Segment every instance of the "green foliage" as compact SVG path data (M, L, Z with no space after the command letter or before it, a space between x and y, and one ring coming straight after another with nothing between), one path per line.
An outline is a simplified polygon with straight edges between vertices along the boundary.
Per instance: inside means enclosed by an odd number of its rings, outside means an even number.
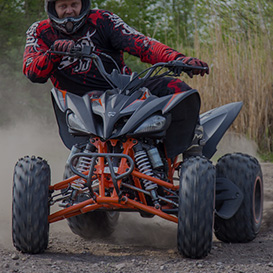
M220 23L223 29L224 34L229 35L233 33L239 34L247 36L249 33L256 34L261 32L266 35L272 39L273 25L273 21L272 17L273 11L273 2L270 0L236 1L214 0L208 0L207 5L210 11L210 16L217 18L216 22Z
M42 1L32 0L0 0L0 57L1 61L0 70L1 74L7 74L13 71L17 71L21 68L22 64L22 56L24 47L25 39L25 33L29 26L35 21L43 16L45 19L44 9L44 5Z
M268 153L270 152L264 153L261 151L259 155L262 161L265 162L273 162L273 153Z

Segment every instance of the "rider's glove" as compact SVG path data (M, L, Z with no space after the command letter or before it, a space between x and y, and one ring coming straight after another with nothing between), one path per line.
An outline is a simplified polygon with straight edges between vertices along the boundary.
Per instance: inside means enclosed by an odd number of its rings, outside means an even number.
M193 69L192 73L188 73L188 74L192 79L193 75L196 75L201 74L199 75L204 76L205 72L207 74L209 74L209 69L208 64L196 58L190 57L184 57L179 59L180 60L185 64L195 66L205 67L208 69L206 70Z
M74 47L75 43L73 40L56 40L53 45L53 49L54 51L65 52L70 52L73 47Z

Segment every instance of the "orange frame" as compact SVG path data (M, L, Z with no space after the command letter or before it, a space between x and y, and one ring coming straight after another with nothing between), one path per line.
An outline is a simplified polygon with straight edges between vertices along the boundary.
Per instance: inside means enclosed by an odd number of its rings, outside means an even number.
M94 197L82 202L73 205L55 212L48 216L49 223L51 223L67 218L102 208L113 210L131 209L136 211L141 210L151 214L153 214L170 221L177 223L178 219L177 217L166 213L161 210L148 205L143 192L138 192L139 201L133 200L124 195L120 199L114 187L111 179L111 175L104 173L105 163L103 157L98 157L98 164L96 164L96 174L99 178L99 193ZM147 179L161 186L163 186L171 190L178 190L180 187L173 184L173 177L175 169L179 166L180 163L176 157L173 163L168 159L169 171L170 169L168 176L170 183L144 174L139 172L134 168L131 174L134 181L135 187L142 189L140 179ZM80 178L78 175L76 175L49 187L50 192L67 188L72 182ZM130 138L123 145L123 154L128 155L133 158L133 146L137 144L137 140ZM107 142L103 142L98 138L93 138L91 142L97 149L99 153L107 153ZM117 174L125 173L129 167L125 157L121 159ZM110 197L105 196L105 186L113 188L113 191ZM112 146L116 146L119 140L109 140ZM117 180L118 188L120 188L122 180ZM82 174L88 175L89 171L87 171Z

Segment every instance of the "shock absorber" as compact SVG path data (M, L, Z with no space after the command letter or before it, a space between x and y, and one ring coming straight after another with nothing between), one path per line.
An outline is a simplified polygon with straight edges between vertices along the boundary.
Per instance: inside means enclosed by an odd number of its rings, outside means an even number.
M77 166L77 170L80 172L84 172L88 170L89 170L91 164L92 158L84 156L81 156L78 161ZM88 192L88 186L87 188L86 183L83 178L79 178L72 183L71 186L72 189L76 190L75 193L77 195L76 191L77 192ZM86 146L85 151L84 149L83 153L88 153L92 151L94 147L92 144L88 143Z
M142 146L139 142L135 147L134 145L135 154L134 156L135 162L140 172L146 175L153 176L153 173L151 165L148 157L146 152L142 147ZM157 191L158 186L154 183L151 181L146 179L142 179L145 190L150 192L151 198L156 208L160 207Z

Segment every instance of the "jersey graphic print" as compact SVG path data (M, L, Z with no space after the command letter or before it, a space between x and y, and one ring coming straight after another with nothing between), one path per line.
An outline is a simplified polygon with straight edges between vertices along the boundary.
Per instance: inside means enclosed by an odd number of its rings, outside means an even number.
M36 23L33 23L26 33L26 43L25 48L28 47L32 47L37 53L39 46L36 32L38 25L39 27L39 22L34 22ZM29 57L26 61L26 67L27 67L33 62L33 58L31 57Z
M60 70L64 69L74 63L78 62L78 65L74 68L73 69L72 73L84 73L89 71L91 67L92 61L90 58L80 58L82 59L74 58L74 59L70 57L66 56L64 57L63 57L61 62L58 68ZM95 46L92 41L91 37L96 33L96 30L90 34L89 30L86 35L77 41L75 47L78 48L82 48L85 46L91 46L93 51L95 50Z
M38 25L39 27L39 22L37 22L33 24L32 25L28 30L26 33L26 45L25 47L31 46L36 51L38 51L38 46L39 48L38 41L36 32Z

